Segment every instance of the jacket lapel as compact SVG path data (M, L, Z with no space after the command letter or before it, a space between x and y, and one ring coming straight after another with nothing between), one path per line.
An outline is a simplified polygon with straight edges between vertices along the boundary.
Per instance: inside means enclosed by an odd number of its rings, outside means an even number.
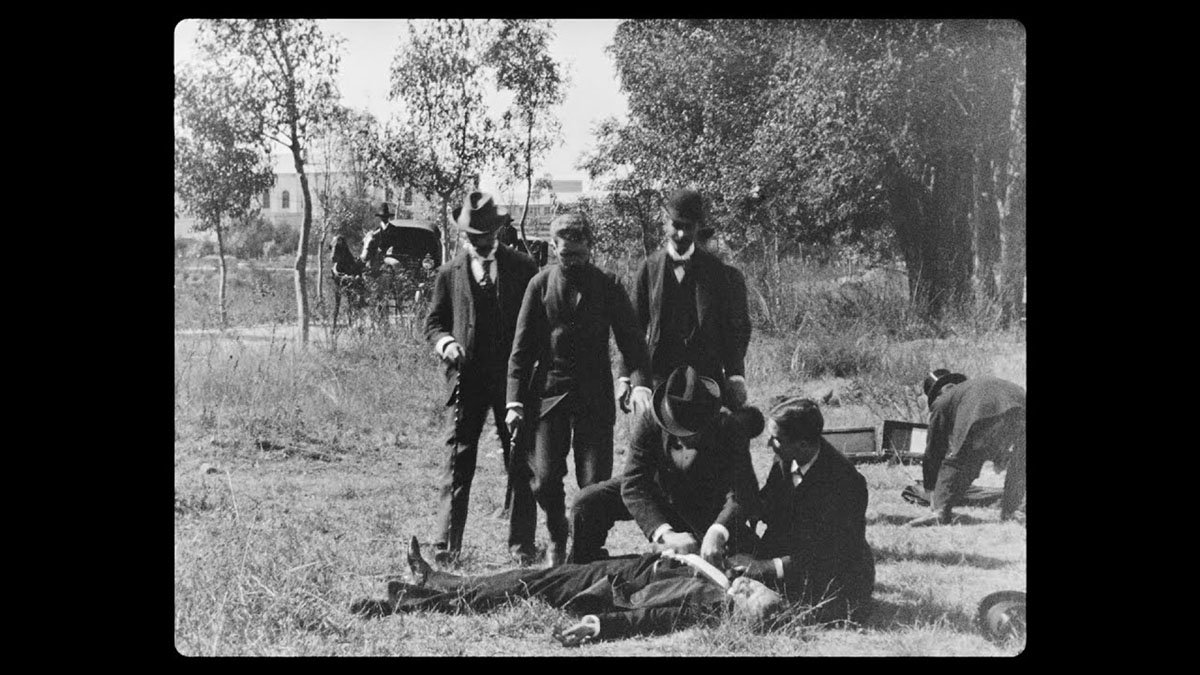
M697 332L704 326L705 319L712 302L712 294L714 290L712 284L716 270L698 248L694 252L692 258L692 271L694 275L697 309Z
M657 342L657 333L661 330L660 326L665 262L666 252L661 249L648 258L649 295L651 324L657 328L655 335L650 337L652 341Z
M470 284L470 277L471 273L468 255L463 251L455 262L455 302L460 302L465 308L466 327L471 325L470 334L463 336L463 345L467 346L473 344L473 328L475 321L475 314Z

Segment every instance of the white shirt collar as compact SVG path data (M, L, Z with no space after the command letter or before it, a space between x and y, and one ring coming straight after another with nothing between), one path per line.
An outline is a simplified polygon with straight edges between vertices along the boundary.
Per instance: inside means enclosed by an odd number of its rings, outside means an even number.
M684 253L680 254L675 251L673 244L668 243L666 247L667 254L674 260L690 260L695 250L695 242L692 242L688 249Z
M470 257L476 260L484 260L495 261L496 250L500 243L494 245L488 256L480 256L477 250L468 242L465 245Z
M815 462L820 453L819 449L805 465L799 465L794 459L791 463L790 471L794 474L798 473L802 476L804 476Z

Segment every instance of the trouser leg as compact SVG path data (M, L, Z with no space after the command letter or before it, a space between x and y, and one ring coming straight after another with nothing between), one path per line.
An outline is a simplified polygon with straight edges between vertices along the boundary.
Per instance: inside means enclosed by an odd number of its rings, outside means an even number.
M530 449L534 441L533 435L529 432L532 427L526 419L524 426L515 439L510 439L506 427L502 432L502 439L509 439L505 445L506 487L505 510L508 514L509 524L508 544L511 551L518 551L532 555L535 549L534 545L537 514L537 507L531 487L532 474L529 461ZM499 426L503 427L504 404L502 395L495 413L499 422Z
M565 516L565 495L563 481L566 474L566 456L570 449L571 417L561 404L537 421L533 450L530 460L532 474L531 489L536 502L546 514L548 529L552 543L564 544L569 534L569 526Z
M579 487L583 488L612 478L613 456L613 427L611 423L599 421L599 417L585 410L581 410L572 415L574 435L572 443L574 454L576 481Z
M438 538L435 547L456 552L460 551L468 508L470 490L476 467L478 441L487 409L487 405L465 387L461 387L458 400L450 409L448 414L451 420L451 433L447 441L447 460L444 466L440 498Z
M963 503L968 488L978 476L982 465L982 461L969 456L965 457L959 456L945 459L939 469L937 481L931 500L933 509L946 518L950 517L953 507Z
M568 562L583 564L606 557L603 549L608 533L615 522L619 520L631 520L632 516L625 506L621 495L622 477L615 477L583 488L577 493L571 510L573 541Z
M1008 436L1012 443L1011 455L1008 462L1003 495L1000 511L1002 520L1010 517L1021 504L1026 495L1026 434L1024 410L1018 415L1014 415L1010 423Z

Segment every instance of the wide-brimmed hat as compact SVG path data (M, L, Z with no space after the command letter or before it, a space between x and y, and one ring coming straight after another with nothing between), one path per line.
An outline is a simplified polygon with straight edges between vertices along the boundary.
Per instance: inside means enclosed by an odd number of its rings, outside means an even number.
M497 206L491 194L484 192L475 191L466 195L462 204L455 207L452 212L452 216L459 230L472 234L488 234L494 232L511 220L507 210Z
M954 373L946 369L938 369L929 373L925 378L923 383L923 387L927 400L927 405L931 406L941 392L944 387L950 384L957 384L965 381L969 378L959 373Z
M980 630L988 639L1001 644L1011 640L1024 640L1026 635L1026 593L1021 591L1006 590L992 593L983 598L978 608L977 621Z
M375 215L381 218L388 219L392 218L395 214L391 211L389 203L384 202L381 207L379 211L377 211Z
M673 192L666 201L665 209L673 221L691 224L700 225L704 222L703 203L700 193L692 189L683 189Z
M716 381L700 375L690 366L675 368L663 384L659 385L653 393L651 411L656 422L671 435L679 437L692 436L706 426L721 410L721 391Z

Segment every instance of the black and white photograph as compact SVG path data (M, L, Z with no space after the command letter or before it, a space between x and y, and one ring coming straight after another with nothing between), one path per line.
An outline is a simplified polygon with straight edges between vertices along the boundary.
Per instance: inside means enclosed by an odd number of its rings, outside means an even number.
M1016 18L658 18L182 19L174 29L174 651L183 656L611 657L1012 657L1026 654L1026 26Z

